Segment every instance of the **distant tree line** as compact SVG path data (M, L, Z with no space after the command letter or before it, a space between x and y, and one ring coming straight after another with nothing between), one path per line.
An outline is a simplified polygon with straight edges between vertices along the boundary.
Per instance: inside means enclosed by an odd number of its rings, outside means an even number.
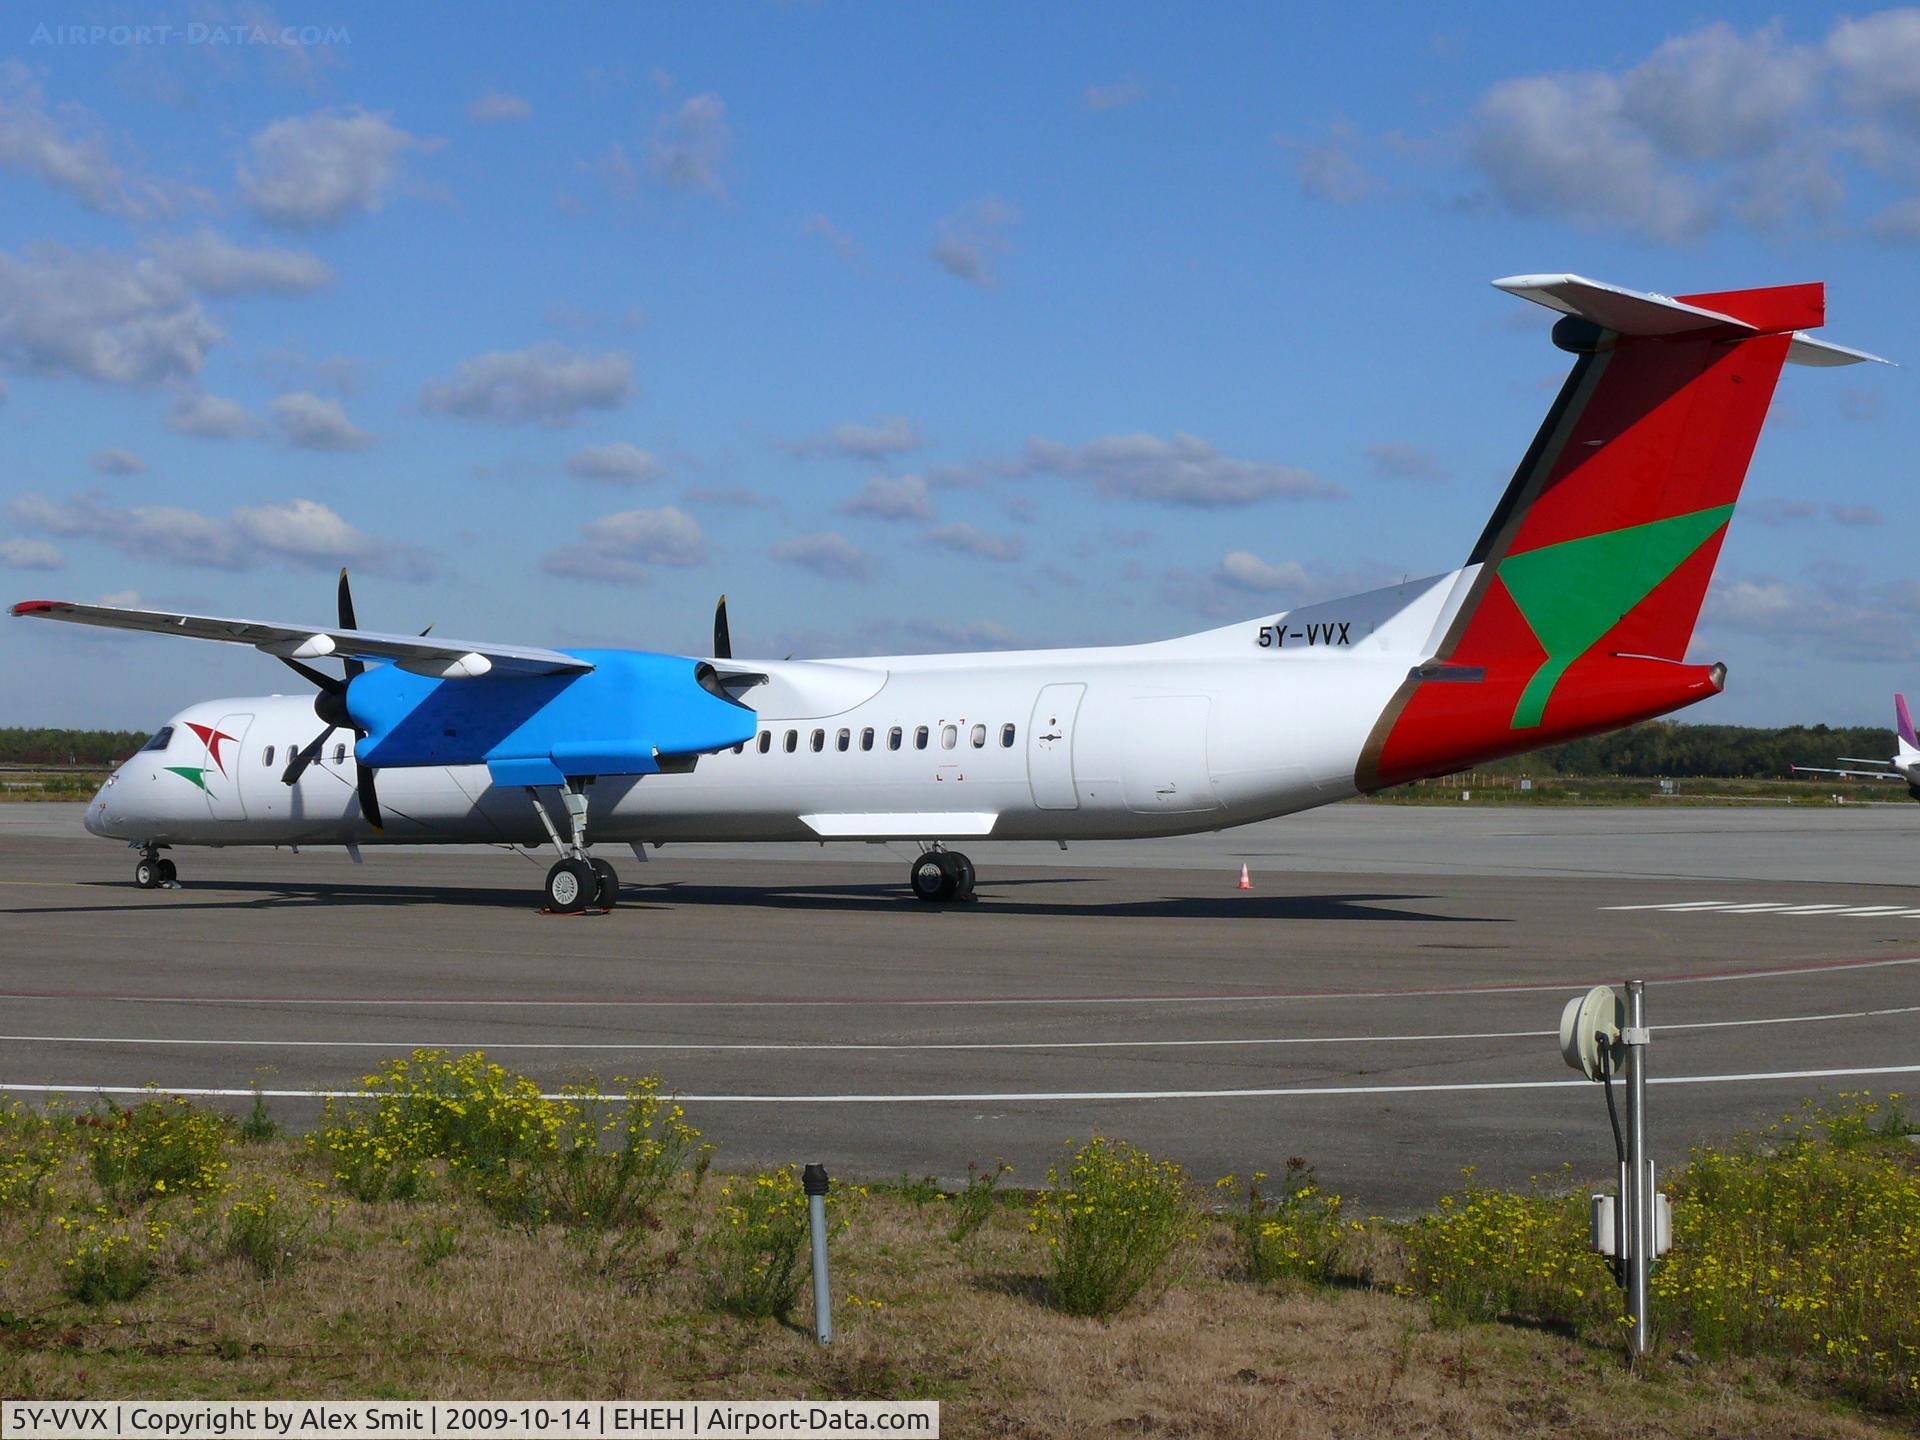
M74 730L46 728L0 728L0 764L64 766L69 765L106 766L119 762L138 750L149 737L147 733L130 731Z
M1792 765L1834 766L1839 755L1886 759L1895 753L1894 732L1883 727L1831 727L1824 724L1775 728L1685 723L1655 720L1601 736L1550 747L1500 763L1498 770L1535 775L1655 777L1776 778L1790 776Z

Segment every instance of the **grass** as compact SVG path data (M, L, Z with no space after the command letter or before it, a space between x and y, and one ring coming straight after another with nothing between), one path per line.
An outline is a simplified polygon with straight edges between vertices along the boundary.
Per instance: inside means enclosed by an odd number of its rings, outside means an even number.
M1111 1141L1066 1156L1051 1191L1013 1192L998 1166L951 1190L923 1179L836 1192L834 1346L810 1343L802 1203L792 1173L707 1174L703 1148L655 1087L632 1085L633 1104L574 1112L605 1139L606 1175L567 1179L604 1220L501 1214L489 1188L537 1159L543 1134L561 1156L580 1132L533 1117L505 1071L417 1054L399 1084L390 1068L335 1119L418 1148L412 1196L354 1199L329 1146L224 1129L217 1188L103 1193L88 1164L89 1127L14 1106L0 1118L6 1151L36 1156L0 1201L0 1394L34 1398L225 1396L518 1398L573 1396L935 1398L954 1434L1511 1435L1624 1428L1656 1436L1913 1434L1920 1411L1903 1390L1920 1302L1920 1156L1896 1107L1864 1095L1786 1117L1769 1132L1699 1151L1672 1175L1680 1247L1661 1269L1660 1350L1630 1370L1621 1363L1617 1290L1582 1242L1584 1202L1561 1187L1514 1194L1472 1189L1423 1221L1395 1226L1351 1216L1303 1163L1280 1180L1197 1190L1173 1169ZM1155 1258L1133 1298L1096 1319L1067 1313L1055 1245L1091 1196L1105 1247ZM499 1164L448 1164L460 1135L493 1145ZM472 1112L472 1097L489 1095L530 1126ZM1845 1327L1808 1323L1822 1309L1845 1309ZM1833 1350L1827 1340L1865 1334L1864 1347Z

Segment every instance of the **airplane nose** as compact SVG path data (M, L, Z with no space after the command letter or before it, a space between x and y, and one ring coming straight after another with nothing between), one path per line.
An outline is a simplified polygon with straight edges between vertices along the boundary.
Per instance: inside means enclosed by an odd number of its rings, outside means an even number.
M88 832L97 836L109 837L112 823L107 804L108 795L118 777L117 775L108 779L89 804L84 814L83 823Z

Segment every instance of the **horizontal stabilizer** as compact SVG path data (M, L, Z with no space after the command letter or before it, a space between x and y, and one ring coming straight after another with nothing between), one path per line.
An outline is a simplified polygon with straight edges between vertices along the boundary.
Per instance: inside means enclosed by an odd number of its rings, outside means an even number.
M381 633L345 628L326 628L58 601L36 600L14 604L11 615L251 645L270 655L301 660L331 657L387 661L432 678L472 678L491 673L518 675L583 673L594 669L591 663L555 650Z
M1760 334L1790 332L1793 337L1786 359L1790 363L1828 368L1865 362L1891 364L1882 357L1808 336L1800 327L1824 322L1823 305L1816 296L1805 309L1796 313L1790 308L1793 292L1800 287L1778 287L1776 291L1730 292L1725 296L1697 296L1696 300L1723 299L1736 302L1752 295L1781 296L1769 305L1770 313L1742 315L1650 292L1636 291L1570 274L1511 276L1492 282L1498 288L1566 315L1577 316L1623 336L1654 337L1693 335L1708 339L1717 333L1731 339Z

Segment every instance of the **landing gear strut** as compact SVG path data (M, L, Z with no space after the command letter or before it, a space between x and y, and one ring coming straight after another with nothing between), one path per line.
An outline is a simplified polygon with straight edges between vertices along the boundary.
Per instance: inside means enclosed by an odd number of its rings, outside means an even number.
M544 890L548 909L557 913L574 914L587 909L610 910L618 902L619 879L611 863L588 856L586 835L588 814L587 779L567 779L559 789L569 822L569 840L563 840L537 790L526 787L535 810L561 858L548 870Z
M911 865L909 878L910 886L916 898L924 902L933 903L950 900L972 901L975 897L976 870L970 859L962 853L945 850L936 846L919 856Z
M177 868L172 860L161 857L156 846L144 846L141 858L136 864L134 875L136 886L146 889L173 887L177 882Z

